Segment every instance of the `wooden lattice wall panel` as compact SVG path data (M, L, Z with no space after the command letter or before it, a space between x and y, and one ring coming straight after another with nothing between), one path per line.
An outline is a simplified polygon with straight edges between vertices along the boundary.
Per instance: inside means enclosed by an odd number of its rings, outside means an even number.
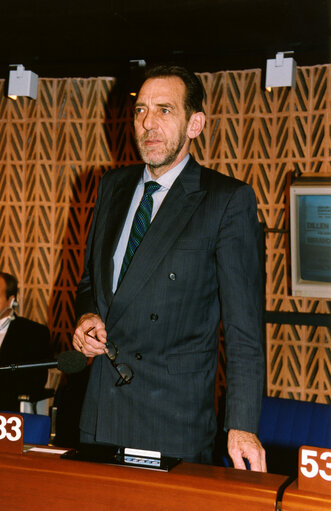
M76 286L82 270L84 249L100 177L106 169L139 161L133 138L131 99L113 95L113 78L92 78L88 79L40 79L37 101L23 98L14 103L5 97L4 82L0 82L0 267L17 275L20 283L21 314L50 325L56 351L70 348L74 320L73 303ZM256 192L260 220L266 224L266 306L267 310L330 313L331 306L328 300L291 297L289 285L288 229L286 185L290 171L297 170L307 174L331 175L330 160L331 65L298 68L296 89L279 88L268 94L261 89L261 70L199 74L206 89L205 112L208 120L203 135L192 143L192 152L201 163L250 183ZM267 343L268 394L326 402L330 400L330 333L326 328L268 325L266 333ZM221 363L219 387L225 386L224 370Z
M113 164L111 149L113 133L104 127L105 109L113 83L112 79L64 80L39 80L39 89L37 102L21 97L16 103L5 97L2 82L0 133L1 146L0 205L1 210L0 253L0 267L16 275L20 283L21 313L35 320L49 324L57 350L69 347L74 318L73 303L75 288L82 272L84 246L96 196L98 180L103 170Z

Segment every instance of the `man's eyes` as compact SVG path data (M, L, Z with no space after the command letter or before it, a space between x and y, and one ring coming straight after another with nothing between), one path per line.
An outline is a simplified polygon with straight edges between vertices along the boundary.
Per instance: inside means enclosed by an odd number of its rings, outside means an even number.
M144 113L147 113L147 110L143 107L135 107L135 113L136 115ZM161 107L159 110L160 113L166 115L170 113L171 112L170 108L165 107Z

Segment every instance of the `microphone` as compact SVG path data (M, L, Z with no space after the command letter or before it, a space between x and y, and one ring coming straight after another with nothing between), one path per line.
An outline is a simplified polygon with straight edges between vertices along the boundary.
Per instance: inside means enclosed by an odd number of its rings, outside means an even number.
M0 370L9 371L13 371L22 369L51 368L58 368L62 372L70 374L75 373L81 372L85 368L87 364L87 357L80 352L76 351L67 351L59 354L56 360L33 363L24 363L18 364L14 363L6 366L0 366Z

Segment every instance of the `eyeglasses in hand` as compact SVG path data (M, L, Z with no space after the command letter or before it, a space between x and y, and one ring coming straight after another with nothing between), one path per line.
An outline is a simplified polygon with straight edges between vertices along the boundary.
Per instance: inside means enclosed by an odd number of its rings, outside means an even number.
M134 372L128 364L124 363L116 363L115 361L117 357L118 353L118 347L111 341L107 341L105 345L105 354L108 358L112 365L119 375L119 378L115 384L115 386L121 386L125 384L129 384L132 380L134 376ZM84 332L84 334L98 341L100 340L95 335L91 335L91 332L95 329L92 327Z

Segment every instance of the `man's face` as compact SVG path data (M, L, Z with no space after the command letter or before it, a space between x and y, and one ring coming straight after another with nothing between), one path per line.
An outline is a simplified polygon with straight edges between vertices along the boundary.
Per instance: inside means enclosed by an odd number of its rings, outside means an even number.
M8 315L9 315L10 311L9 307L13 296L12 296L8 298L6 296L6 284L5 280L1 277L0 276L0 319Z
M146 80L140 90L135 107L135 118L134 122L136 142L142 159L148 166L152 174L159 176L177 165L188 153L190 140L187 134L188 123L185 112L184 103L186 89L184 83L179 77L161 77Z

